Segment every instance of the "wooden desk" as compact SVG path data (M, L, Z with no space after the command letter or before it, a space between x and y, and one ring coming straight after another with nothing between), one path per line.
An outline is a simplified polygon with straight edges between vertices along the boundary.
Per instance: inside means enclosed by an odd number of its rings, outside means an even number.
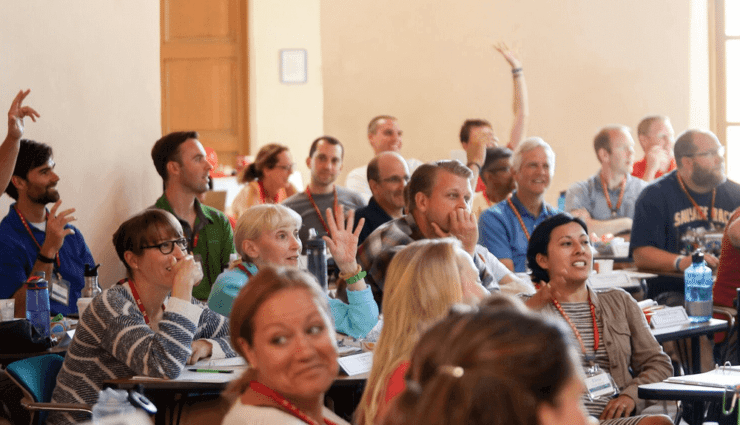
M687 385L663 382L648 384L638 386L638 395L641 399L658 400L679 400L691 405L691 416L683 418L691 425L701 425L704 419L703 414L705 407L705 403L714 402L721 403L724 391L722 388L707 387L694 385ZM736 414L723 418L728 423L734 423Z
M711 319L707 322L695 323L690 323L678 326L651 330L656 339L660 343L687 338L691 338L692 346L692 363L688 369L690 373L699 373L701 370L700 345L699 336L704 335L712 336L714 332L728 331L728 321L717 319Z

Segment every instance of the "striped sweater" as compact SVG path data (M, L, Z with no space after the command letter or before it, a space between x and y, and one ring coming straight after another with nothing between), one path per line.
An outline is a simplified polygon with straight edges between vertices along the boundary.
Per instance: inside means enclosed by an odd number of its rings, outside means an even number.
M213 344L212 359L237 356L229 344L229 327L226 317L200 306L195 298L191 304L175 298L168 298L163 315L155 331L147 324L126 283L106 290L94 299L81 317L73 340L67 353L52 396L52 402L95 404L104 381L138 375L175 379L184 367L191 353L191 342L200 339L206 339ZM91 419L87 414L51 413L48 418L49 424L67 424Z

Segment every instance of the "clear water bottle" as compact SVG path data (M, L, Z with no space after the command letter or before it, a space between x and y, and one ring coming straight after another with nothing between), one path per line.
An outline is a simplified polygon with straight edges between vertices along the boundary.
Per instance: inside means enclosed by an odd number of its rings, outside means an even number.
M309 238L306 244L307 264L309 272L315 276L320 286L326 290L328 286L327 264L326 245L325 241L317 236L316 230L312 227L309 231Z
M92 413L93 423L95 423L108 416L128 414L132 414L136 412L136 408L129 402L129 397L128 392L121 390L116 390L109 388L100 391L97 403L93 405Z
M26 283L26 317L41 335L45 337L50 337L50 307L48 282L45 278L45 272L37 272L28 279Z
M559 195L557 203L558 205L558 209L561 211L565 211L566 191L561 191Z
M712 271L706 264L704 260L704 254L698 250L692 256L692 264L684 271L685 293L685 305L687 313L691 322L705 322L711 319L713 311L713 301L712 296L713 282Z

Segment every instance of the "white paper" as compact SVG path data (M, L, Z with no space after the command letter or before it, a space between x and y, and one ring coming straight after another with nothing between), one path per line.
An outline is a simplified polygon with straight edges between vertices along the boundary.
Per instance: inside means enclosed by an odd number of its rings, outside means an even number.
M339 364L348 376L353 376L370 372L372 366L373 352L365 352L359 354L342 357L338 359Z

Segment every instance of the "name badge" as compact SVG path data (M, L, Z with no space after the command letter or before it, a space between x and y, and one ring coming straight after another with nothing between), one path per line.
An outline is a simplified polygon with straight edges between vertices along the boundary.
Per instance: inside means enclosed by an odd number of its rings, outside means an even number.
M618 389L611 375L603 370L597 365L592 366L586 373L585 384L587 388L588 395L590 400L593 401L603 398L611 398L619 393Z
M50 299L56 302L69 306L69 293L70 283L62 278L58 273L53 273L50 283Z

